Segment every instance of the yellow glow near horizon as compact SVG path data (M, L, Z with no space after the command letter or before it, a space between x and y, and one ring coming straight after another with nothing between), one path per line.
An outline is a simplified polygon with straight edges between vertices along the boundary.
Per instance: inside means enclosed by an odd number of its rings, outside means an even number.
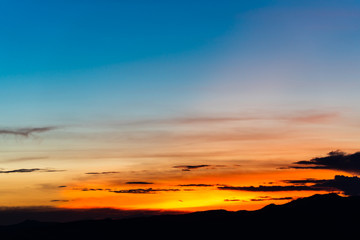
M295 198L309 196L318 193L327 193L324 191L301 191L260 192L228 190L221 190L217 187L227 185L239 186L278 185L287 185L281 180L298 179L310 178L323 179L332 179L336 172L329 170L297 170L291 169L287 170L243 174L224 177L218 176L205 176L184 180L180 184L178 179L169 179L165 184L133 185L129 185L115 188L105 181L103 184L94 185L87 185L84 181L82 187L67 187L61 190L61 197L70 201L58 205L58 207L67 208L100 208L104 207L124 209L163 209L172 210L191 211L211 209L246 210L257 209L271 203L283 203L289 201L288 197ZM128 190L131 189L151 189L155 190L147 193L116 193L115 191ZM195 181L199 184L205 184L209 186L191 186L190 181ZM218 180L223 180L220 186Z

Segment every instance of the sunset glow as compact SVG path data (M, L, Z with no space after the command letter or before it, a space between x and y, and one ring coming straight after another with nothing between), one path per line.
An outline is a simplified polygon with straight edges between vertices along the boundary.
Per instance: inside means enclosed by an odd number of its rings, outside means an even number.
M0 4L3 35L0 39L0 181L0 207L25 207L43 206L62 209L97 208L192 211L218 209L235 210L255 210L272 203L279 204L318 193L336 192L342 195L352 195L352 190L343 184L359 174L360 112L359 98L360 80L360 30L360 4L353 1L138 1L18 1L5 1Z

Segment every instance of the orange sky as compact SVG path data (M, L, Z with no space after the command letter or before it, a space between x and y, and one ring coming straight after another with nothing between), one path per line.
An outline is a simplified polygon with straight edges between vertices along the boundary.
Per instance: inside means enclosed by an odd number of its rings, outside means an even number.
M72 208L111 207L124 209L169 209L187 211L215 209L239 210L248 209L257 209L271 203L283 203L291 200L300 197L309 196L318 193L326 193L326 191L299 191L259 192L223 190L219 190L217 186L228 185L256 186L261 185L286 185L281 180L298 179L310 178L321 179L332 179L337 172L330 170L296 170L292 169L284 170L272 170L260 172L237 173L237 172L215 169L208 169L204 170L199 170L185 171L177 178L163 179L158 182L151 182L135 184L113 183L111 175L115 175L118 173L110 173L103 177L96 176L97 180L92 178L71 184L61 189L61 198L73 200L60 204L59 207ZM125 192L117 193L114 191L122 191L132 189L148 189L150 188L156 190L151 193L129 193ZM278 198L290 198L283 200Z
M265 116L245 115L222 117L200 117L196 115L176 118L144 120L97 127L89 126L75 126L61 127L44 132L32 134L28 137L16 136L1 139L3 148L1 155L3 163L0 176L0 180L7 183L0 187L2 194L0 206L54 206L72 208L108 207L126 209L160 209L201 210L222 208L230 210L255 209L271 203L282 203L298 197L307 196L325 191L257 191L223 190L220 186L253 186L290 185L284 180L323 179L333 179L335 175L350 174L342 171L319 169L289 169L294 162L325 156L329 152L339 149L351 153L355 152L358 144L358 130L350 125L345 113L306 111L279 116L269 113Z

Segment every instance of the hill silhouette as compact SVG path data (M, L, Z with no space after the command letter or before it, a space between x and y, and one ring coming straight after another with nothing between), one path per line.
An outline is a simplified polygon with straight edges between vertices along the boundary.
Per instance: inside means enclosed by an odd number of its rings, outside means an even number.
M62 223L51 223L32 221L27 221L14 225L0 227L1 239L64 239L68 238L89 239L141 239L145 238L168 239L183 237L204 239L218 237L222 239L226 237L237 238L256 238L273 237L290 239L294 238L315 236L323 238L328 236L335 237L356 236L359 223L360 203L360 196L342 197L335 194L326 194L324 195L314 195L310 197L298 199L282 205L271 204L259 210L253 211L241 211L233 212L222 210L215 210L176 215L162 215L115 220L110 219L98 220L90 220Z

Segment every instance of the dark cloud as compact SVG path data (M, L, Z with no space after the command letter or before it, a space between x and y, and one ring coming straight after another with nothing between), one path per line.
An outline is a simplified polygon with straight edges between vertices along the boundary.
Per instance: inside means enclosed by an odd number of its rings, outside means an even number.
M34 168L30 168L32 169L23 169L7 170L8 171L1 170L0 173L23 173L40 172L58 172L67 171L65 170L48 169Z
M225 202L233 202L242 201L244 200L238 199L224 199Z
M353 177L349 177L340 175L336 175L333 179L315 179L293 180L284 180L283 182L291 183L300 185L313 184L311 187L331 191L341 191L346 195L350 195L354 196L356 195L360 195L360 178L355 176Z
M215 185L207 184L182 184L177 186L186 187L210 187Z
M310 186L298 186L292 185L284 186L280 185L270 186L265 186L261 185L256 187L252 186L219 186L218 189L221 190L232 190L243 191L262 192L268 192L287 191L312 191L317 190L319 189L314 189L314 187Z
M106 189L100 188L82 188L79 190L84 191L103 191ZM105 190L110 190L111 192L111 189L107 189Z
M291 197L280 197L276 198L268 196L259 196L259 197L251 199L249 200L253 202L267 201L271 201L286 200L292 200L295 198ZM235 198L233 199L224 199L224 201L228 202L239 201L244 202L248 202L248 200L237 199Z
M318 187L327 188L342 191L345 195L358 196L360 195L360 178L355 176L353 177L349 177L340 175L336 175L334 179L330 180L323 181L315 185Z
M118 173L120 172L113 171L110 171L106 172L88 172L84 174L96 175L107 174L113 174Z
M293 185L276 185L266 186L260 185L256 187L254 186L219 186L218 189L221 190L249 191L256 192L268 192L291 191L326 191L330 192L339 191L343 192L346 195L356 196L360 195L360 178L355 176L353 177L349 177L340 175L336 175L333 179L313 179L291 180L283 180L282 182L289 183ZM285 199L277 199L280 200L287 200ZM253 201L260 201L259 199Z
M23 173L34 172L42 170L38 168L33 168L31 169L19 169L4 171L0 171L0 173Z
M155 183L152 182L146 182L142 181L138 181L136 182L126 182L126 184L131 184L138 185L136 184L140 185L153 184Z
M145 189L139 188L137 189L133 189L119 190L111 191L109 192L120 193L126 193L143 194L149 194L159 192L180 191L180 189L159 189L147 188Z
M310 184L308 183L313 184L318 184L323 183L329 180L327 179L320 179L306 178L308 179L294 180L283 180L282 182L288 183L291 184L301 185Z
M73 190L78 190L86 192L89 191L105 191L115 193L123 193L142 194L151 194L159 192L170 192L180 191L180 189L176 189L168 188L170 189L154 188L144 188L128 189L116 190L108 188L90 188L84 187L86 188L73 188Z
M286 200L293 200L293 197L283 197L275 198L268 196L264 196L266 197L262 197L251 199L249 200L252 201L268 201L272 200L270 201Z
M173 168L178 168L182 170L183 171L190 171L194 169L205 168L205 167L209 167L211 165L180 165L176 166L173 166Z
M328 169L339 170L352 173L359 174L360 172L360 151L352 154L348 154L344 152L338 150L334 151L328 153L327 156L314 158L308 161L299 161L294 163L294 165L288 168L303 169Z
M50 131L59 128L57 127L39 127L37 128L27 128L9 129L0 129L0 135L13 135L17 136L28 137L35 133L41 133Z
M67 170L63 170L51 169L41 169L41 172L62 172Z
M178 168L182 170L183 171L190 171L196 169L202 168L213 169L222 167L226 167L226 165L176 165L178 166L173 166L173 168Z

